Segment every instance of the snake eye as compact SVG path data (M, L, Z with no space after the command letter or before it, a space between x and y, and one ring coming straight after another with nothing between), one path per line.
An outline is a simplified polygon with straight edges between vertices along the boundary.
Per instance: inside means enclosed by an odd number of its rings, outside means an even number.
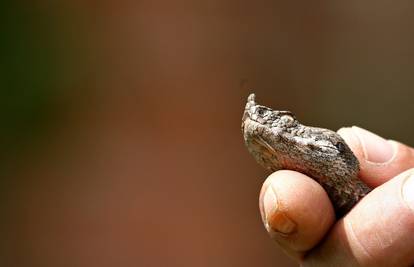
M259 110L258 108L258 113L261 117L262 116L265 114L265 110L261 108Z
M264 108L258 108L257 112L259 116L263 117L266 116L269 111L270 110L268 110Z
M345 152L346 148L345 144L341 143L343 142L339 142L335 144L335 145L340 153L341 153Z

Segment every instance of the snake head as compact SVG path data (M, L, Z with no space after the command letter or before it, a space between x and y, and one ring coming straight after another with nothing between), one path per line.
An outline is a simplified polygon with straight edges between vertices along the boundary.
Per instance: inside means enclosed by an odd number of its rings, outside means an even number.
M281 166L275 157L279 154L278 148L280 145L284 146L284 142L279 142L279 140L286 138L285 135L295 128L299 123L291 112L285 111L274 110L268 107L260 105L256 103L254 94L250 94L247 100L242 120L242 131L245 143L249 151L261 165L271 170L275 170L280 169Z
M265 106L259 105L255 102L255 94L253 93L248 96L242 120L242 129L244 125L244 122L248 119L251 121L258 123L263 126L268 127L274 127L287 128L296 126L298 122L297 121L293 113L289 111L284 111L274 110L270 108Z

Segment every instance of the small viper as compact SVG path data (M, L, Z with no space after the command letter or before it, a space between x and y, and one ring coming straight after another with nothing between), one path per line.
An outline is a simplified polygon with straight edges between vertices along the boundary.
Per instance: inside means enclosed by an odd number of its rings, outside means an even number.
M321 184L327 193L333 204L337 217L343 216L363 197L372 190L357 177L359 169L359 162L351 150L342 138L336 132L326 129L302 125L291 112L275 110L255 103L255 95L251 93L248 97L242 120L242 131L245 143L249 151L260 165L271 171L283 169L294 170L306 174Z

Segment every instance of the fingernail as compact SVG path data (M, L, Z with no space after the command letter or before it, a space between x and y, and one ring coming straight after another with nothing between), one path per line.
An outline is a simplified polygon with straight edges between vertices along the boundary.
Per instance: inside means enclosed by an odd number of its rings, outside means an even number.
M296 231L297 227L296 223L287 216L285 212L278 211L278 206L277 197L272 187L273 186L269 186L265 192L263 199L264 219L266 228L270 232L275 232L279 233L283 235L287 235L291 234Z
M370 162L375 163L383 163L387 162L392 158L394 154L394 150L390 142L383 138L373 133L359 127L353 126L352 130L358 138L360 142L364 152L365 159Z
M414 173L411 173L405 180L403 185L403 189L402 192L403 198L409 206L410 208L414 210Z

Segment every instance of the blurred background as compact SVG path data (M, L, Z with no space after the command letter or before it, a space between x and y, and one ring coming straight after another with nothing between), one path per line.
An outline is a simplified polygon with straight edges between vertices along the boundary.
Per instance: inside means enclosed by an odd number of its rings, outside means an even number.
M414 1L402 1L207 1L54 1L40 0L1 4L0 87L0 207L1 217L0 266L101 266L295 266L268 237L262 225L258 208L258 196L263 179L268 175L245 150L240 131L241 117L247 95L254 91L260 103L282 110L292 110L304 124L335 129L345 126L358 125L386 137L413 145L414 48Z

